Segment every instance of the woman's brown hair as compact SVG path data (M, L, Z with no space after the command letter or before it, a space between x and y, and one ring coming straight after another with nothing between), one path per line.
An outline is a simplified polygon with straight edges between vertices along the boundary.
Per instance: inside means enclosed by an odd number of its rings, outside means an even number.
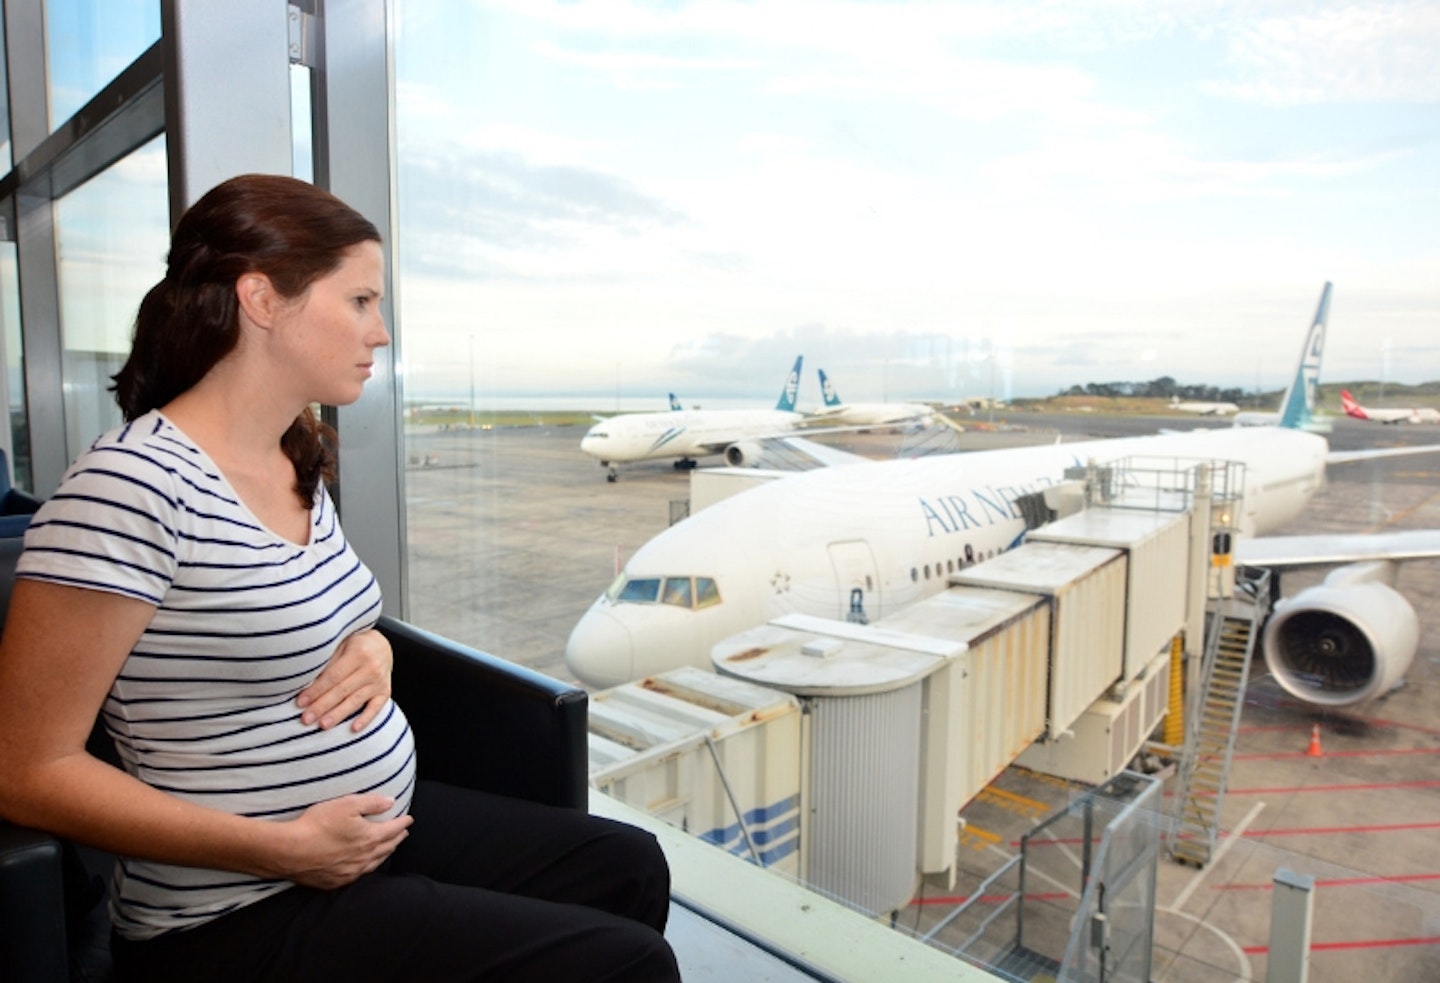
M124 367L113 377L116 399L126 422L165 405L197 383L211 368L234 349L239 336L237 281L245 273L258 272L266 276L283 298L298 298L315 281L339 267L348 249L365 241L381 241L375 225L333 195L305 181L278 175L246 174L226 181L207 192L183 214L172 235L165 277L146 294L137 313L131 352ZM282 438L282 447L294 466L297 478L295 490L306 508L310 507L321 480L334 480L335 435L307 406Z

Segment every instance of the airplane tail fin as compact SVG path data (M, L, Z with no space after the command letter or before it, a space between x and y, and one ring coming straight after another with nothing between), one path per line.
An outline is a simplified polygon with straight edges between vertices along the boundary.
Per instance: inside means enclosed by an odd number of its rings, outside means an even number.
M818 377L825 407L838 407L842 404L832 384L823 369L817 369Z
M1355 400L1350 392L1346 389L1341 389L1341 396L1342 407L1345 413L1350 416L1359 419L1369 419L1364 410Z
M793 367L787 377L779 399L776 405L776 409L783 412L795 412L797 398L803 359L803 355L797 357Z
M1332 285L1328 280L1324 286L1314 318L1306 336L1297 367L1280 406L1278 426L1291 429L1304 429L1312 422L1317 404L1317 392Z
M675 411L682 411L684 407L673 392L668 394L670 410Z

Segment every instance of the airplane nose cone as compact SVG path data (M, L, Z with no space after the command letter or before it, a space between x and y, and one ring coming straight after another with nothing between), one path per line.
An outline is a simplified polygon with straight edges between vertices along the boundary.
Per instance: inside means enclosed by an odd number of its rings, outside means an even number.
M574 628L566 645L565 660L570 671L586 685L596 688L609 688L625 683L633 678L633 645L630 631L609 613L597 605L586 612Z

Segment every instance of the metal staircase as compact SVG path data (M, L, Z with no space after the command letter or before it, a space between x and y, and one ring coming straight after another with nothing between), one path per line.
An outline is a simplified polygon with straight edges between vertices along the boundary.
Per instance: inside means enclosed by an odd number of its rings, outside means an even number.
M1175 860L1202 868L1213 856L1225 792L1228 783L1236 735L1257 631L1267 609L1264 601L1268 596L1268 572L1255 586L1254 596L1220 599L1212 603L1202 671L1201 698L1191 720L1177 794L1177 821L1171 832L1170 853Z

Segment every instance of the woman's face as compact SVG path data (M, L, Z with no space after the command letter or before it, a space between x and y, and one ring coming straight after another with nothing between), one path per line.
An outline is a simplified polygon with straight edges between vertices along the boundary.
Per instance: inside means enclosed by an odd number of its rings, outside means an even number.
M366 241L349 248L338 268L317 280L283 314L276 337L281 347L278 352L300 391L295 394L305 401L344 406L359 399L365 382L372 374L375 349L389 344L390 338L379 310L383 292L383 256L379 243Z

